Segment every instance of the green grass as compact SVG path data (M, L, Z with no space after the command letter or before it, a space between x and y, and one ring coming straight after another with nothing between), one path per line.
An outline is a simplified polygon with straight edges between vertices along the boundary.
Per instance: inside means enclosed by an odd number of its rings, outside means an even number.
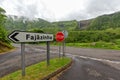
M50 66L46 66L46 61L41 62L37 64L35 64L26 68L26 76L24 77L21 76L21 70L15 72L3 77L4 78L0 78L0 80L40 80L44 77L55 71L63 66L64 66L70 62L72 60L69 58L59 58L61 59L57 58L55 59L51 59L50 62Z
M120 45L119 44L111 43L113 42L108 42L98 41L100 42L87 43L66 43L67 46L74 47L87 48L98 48L107 49L111 49L120 50Z
M86 48L95 48L108 49L120 50L120 39L116 39L118 40L114 40L113 42L107 42L101 41L97 42L85 43L66 43L66 46L73 47ZM56 46L61 45L62 45L62 43L55 42L51 44L54 45L58 45Z
M120 39L117 39L111 42L107 42L101 41L96 42L82 43L71 43L73 42L69 43L66 43L66 46L73 47L86 48L96 48L107 49L120 50ZM52 42L51 44L55 46L63 45L62 44L62 42ZM40 45L47 45L45 43L41 43Z

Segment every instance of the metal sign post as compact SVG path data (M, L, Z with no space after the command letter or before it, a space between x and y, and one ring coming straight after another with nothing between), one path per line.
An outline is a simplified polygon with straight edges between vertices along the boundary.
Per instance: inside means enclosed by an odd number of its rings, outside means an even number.
M63 56L65 56L65 39L63 42Z
M61 56L61 44L59 44L59 59Z
M25 50L25 44L23 43L21 43L21 62L22 72L22 76L25 76L25 52L24 54Z
M68 31L64 30L62 31L63 33L65 38L69 37L68 36ZM65 44L65 40L64 38L63 45L63 56L65 56L65 46L66 48Z
M50 64L50 43L51 42L47 41L47 66L51 65Z

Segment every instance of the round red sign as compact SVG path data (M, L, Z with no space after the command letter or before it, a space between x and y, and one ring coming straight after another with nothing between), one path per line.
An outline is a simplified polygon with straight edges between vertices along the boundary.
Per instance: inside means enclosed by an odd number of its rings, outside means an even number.
M61 32L57 32L56 37L56 41L61 42L64 40L64 34Z

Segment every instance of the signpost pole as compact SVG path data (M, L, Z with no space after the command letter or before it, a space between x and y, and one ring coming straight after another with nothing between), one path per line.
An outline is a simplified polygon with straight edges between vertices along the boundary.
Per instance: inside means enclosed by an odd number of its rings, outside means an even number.
M61 56L61 45L59 43L59 59Z
M22 72L22 76L25 76L25 52L24 54L25 50L25 44L23 43L21 43L21 62Z
M63 56L65 56L65 39L63 42Z
M66 43L64 38L63 45L63 56L65 56L65 55L66 45L65 47ZM64 33L64 37L67 38L68 36L68 32L65 30L61 31Z
M51 65L50 64L50 43L51 42L47 41L47 66Z

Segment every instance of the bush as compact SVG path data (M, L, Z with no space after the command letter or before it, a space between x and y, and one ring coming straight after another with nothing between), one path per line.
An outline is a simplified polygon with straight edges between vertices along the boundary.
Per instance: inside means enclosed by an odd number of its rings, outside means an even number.
M107 42L111 42L116 39L119 39L120 37L120 33L111 32L105 31L70 31L69 34L68 38L66 38L66 42L71 43L69 42L74 42L78 43L76 42L80 43L87 42L85 43L94 42L103 41Z

